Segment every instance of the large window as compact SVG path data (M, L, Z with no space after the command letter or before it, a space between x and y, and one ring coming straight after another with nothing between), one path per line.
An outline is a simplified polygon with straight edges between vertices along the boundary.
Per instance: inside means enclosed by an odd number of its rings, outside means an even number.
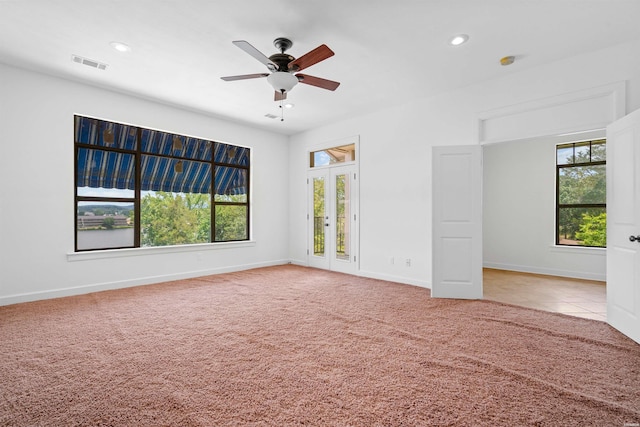
M248 148L79 116L75 116L75 197L76 251L249 240L249 182L250 152Z
M598 140L557 145L556 151L556 186L556 245L606 247L606 149L605 140Z

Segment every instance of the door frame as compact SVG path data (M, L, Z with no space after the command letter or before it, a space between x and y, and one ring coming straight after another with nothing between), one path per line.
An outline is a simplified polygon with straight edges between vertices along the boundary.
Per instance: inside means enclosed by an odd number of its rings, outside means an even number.
M342 139L329 141L309 147L306 151L307 171L307 223L306 234L307 256L307 266L320 268L352 274L356 274L360 269L359 236L360 212L359 183L360 179L359 168L360 151L359 136L357 135ZM324 173L331 180L332 172L340 169L348 169L351 175L350 180L351 189L350 210L351 230L352 236L351 240L352 245L349 264L346 268L340 263L328 259L324 266L320 264L311 262L313 246L313 193L311 188L312 178ZM311 167L310 162L311 153L322 150L343 146L353 144L355 148L355 160L353 161L323 166ZM325 185L325 192L330 191L332 187L328 180Z

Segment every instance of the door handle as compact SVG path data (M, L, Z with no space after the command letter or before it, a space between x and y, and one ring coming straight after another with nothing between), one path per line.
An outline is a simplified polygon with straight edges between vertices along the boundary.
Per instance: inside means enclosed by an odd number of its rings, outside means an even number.
M629 238L630 241L632 242L636 241L636 242L640 243L640 235L636 236L631 235Z

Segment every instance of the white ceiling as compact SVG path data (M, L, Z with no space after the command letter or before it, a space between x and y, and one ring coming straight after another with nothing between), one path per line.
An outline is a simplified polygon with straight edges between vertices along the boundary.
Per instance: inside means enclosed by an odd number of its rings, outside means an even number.
M481 82L571 56L640 38L640 0L232 0L0 0L0 62L41 71L287 134L292 134L356 115ZM232 40L246 40L267 56L277 52L272 40L282 35L292 39L295 44L287 53L297 57L324 43L334 51L336 55L307 69L303 73L341 82L341 86L334 92L302 84L296 86L287 97L296 107L285 111L285 122L264 117L268 113L280 116L279 103L273 101L273 90L265 79L224 82L220 76L268 72L266 67L232 44ZM109 64L105 72L73 62L70 55L74 54ZM456 47L448 46L448 40L458 32L471 35L468 44ZM133 48L130 53L118 53L108 43L122 41ZM506 67L499 65L499 58L514 54L516 63Z

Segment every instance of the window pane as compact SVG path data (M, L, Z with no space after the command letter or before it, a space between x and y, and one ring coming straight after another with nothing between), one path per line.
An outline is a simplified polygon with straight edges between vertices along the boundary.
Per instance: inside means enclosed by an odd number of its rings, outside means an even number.
M247 202L247 197L248 171L245 169L231 167L215 166L215 201L238 202L243 203Z
M350 216L350 202L349 195L350 195L348 175L344 174L336 175L336 193L335 197L336 203L336 258L348 260L350 256L350 231L349 227L350 223L348 219Z
M249 166L249 149L247 148L221 143L215 143L215 156L214 161L217 163L224 163L242 166Z
M146 153L186 158L195 160L210 161L212 149L212 142L207 140L177 135L165 132L147 129L143 129L141 133L141 139L142 151Z
M580 143L575 143L575 163L586 163L591 162L590 151L590 142L582 142Z
M326 166L332 164L355 161L355 143L347 145L326 149L310 153L310 167Z
M606 208L560 208L558 222L558 244L567 245L606 247Z
M325 214L326 216L325 207L325 181L323 177L315 177L313 180L313 185L314 193L313 192L314 203L314 255L319 256L324 256L325 252Z
M77 225L76 230L78 250L134 247L134 204L126 202L106 202L79 202L77 208Z
M135 150L137 146L137 127L83 117L75 116L75 140L80 143L112 148L116 148L128 150Z
M222 241L245 240L249 238L248 234L247 213L247 206L229 205L216 205L215 210L215 241Z
M206 194L194 193L144 192L142 196L141 209L141 246L159 246L200 243L210 242L210 196Z
M119 194L129 194L122 197L133 197L133 191L135 188L135 155L131 154L95 149L79 148L77 153L77 185L79 190L84 187L89 187L95 189L110 189L131 190L131 192L119 192Z
M567 145L561 145L557 147L557 165L573 164L573 144L569 144Z
M141 187L142 191L160 191L178 193L194 193L209 194L211 181L211 164L198 161L191 161L179 159L147 155L142 155L141 168Z
M591 150L592 162L601 161L606 161L606 145L604 140L599 140L601 141L596 141L592 142Z
M606 165L591 165L589 166L581 166L560 168L559 173L559 204L583 204L606 203Z

